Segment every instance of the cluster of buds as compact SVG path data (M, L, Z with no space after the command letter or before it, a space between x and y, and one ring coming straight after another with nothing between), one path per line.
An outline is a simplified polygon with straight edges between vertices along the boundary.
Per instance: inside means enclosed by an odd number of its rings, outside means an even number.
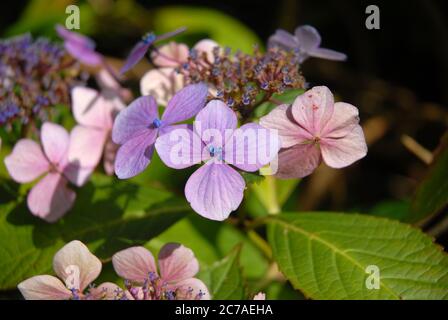
M51 111L50 107L61 104L69 104L70 90L73 86L85 83L88 75L81 71L79 63L67 54L62 46L55 44L44 38L33 39L30 34L24 35L0 41L0 125L7 125L17 120L26 125L32 119L38 119L44 121L48 119Z
M132 281L126 280L124 282L126 290L125 292L118 290L116 293L116 299L119 300L201 300L205 294L201 291L197 292L191 287L178 287L168 286L168 284L154 272L150 272L147 278L142 285L135 285Z
M203 52L199 53L192 49L187 60L178 71L183 74L187 83L205 82L214 87L216 98L221 100L234 109L244 115L261 101L266 101L274 94L280 94L289 89L299 89L304 88L305 82L300 70L296 55L292 52L273 47L263 52L255 45L252 54L246 54L240 51L234 53L228 48L223 49L216 47L213 51L213 62L210 56Z

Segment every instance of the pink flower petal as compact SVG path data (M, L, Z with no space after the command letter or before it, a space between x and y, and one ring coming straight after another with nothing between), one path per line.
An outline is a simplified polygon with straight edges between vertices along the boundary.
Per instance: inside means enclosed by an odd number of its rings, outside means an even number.
M78 289L83 292L87 286L93 282L100 274L102 267L101 261L94 255L90 251L83 243L77 240L74 240L67 244L56 253L53 259L53 268L58 277L64 281L67 287L71 289L73 288Z
M234 130L237 126L237 117L234 111L229 108L226 104L219 100L212 100L196 116L194 124L195 132L199 134L202 140L207 144L212 144L216 147L223 146L228 138L229 139Z
M174 285L169 286L169 289L176 292L176 300L210 300L211 298L209 291L205 284L200 280L196 278L189 278L191 279L186 279L179 282Z
M334 112L332 117L325 127L322 131L322 137L335 139L344 137L352 131L355 126L359 125L359 114L358 109L354 106L347 103L339 102L334 104Z
M160 158L168 167L176 169L183 169L199 163L202 161L202 152L204 145L198 135L192 130L192 126L188 125L176 125L174 126L170 126L168 131L165 127L162 135L156 140L155 147Z
M106 100L105 97L95 90L84 87L75 87L72 91L72 108L74 116L77 122L82 125L102 130L108 130L112 128L114 108L110 101Z
M41 175L49 170L49 163L42 151L42 150L39 144L29 139L22 139L17 142L13 149L12 153L6 157L4 161L7 169L12 178L19 183L27 183L33 181Z
M158 257L158 263L159 265L161 278L166 282L173 284L186 279L194 277L199 272L199 264L192 250L178 243L167 243L160 251Z
M235 130L231 138L227 140L225 145L224 160L229 164L233 165L238 168L245 171L252 172L259 170L260 168L274 160L280 149L280 139L276 131L266 128L254 123L248 123Z
M321 161L321 157L319 148L313 144L299 144L290 148L280 151L279 156L279 164L278 171L276 174L277 177L283 179L302 178L312 173L319 165Z
M197 114L205 105L208 94L208 87L203 83L189 85L177 92L174 96L169 102L162 117L162 122L169 125L188 120Z
M178 73L172 68L159 68L157 69L153 69L147 72L142 78L140 82L140 88L141 94L145 96L150 95L154 97L159 105L166 106L175 93L183 88L184 84L184 76Z
M96 167L80 167L79 163L74 162L70 163L64 167L63 174L69 181L78 187L82 187L88 180L93 172L95 168Z
M175 68L179 66L183 63L187 61L189 53L188 46L184 44L171 41L167 44L162 46L153 52L152 56L153 62L156 66L161 67L166 67Z
M307 131L302 128L297 124L292 116L291 111L291 107L287 105L280 105L274 109L267 115L260 119L260 125L266 128L277 130L281 138L282 148L288 148L299 143L303 142L305 140L309 140L313 138L311 134Z
M329 166L335 168L342 168L347 166L364 157L367 153L367 147L364 135L361 126L358 125L353 128L351 132L342 138L335 139L331 138L323 138L320 143L321 147L322 155L324 162Z
M111 139L110 138L106 140L105 149L104 147L103 166L105 171L107 175L113 175L115 171L114 170L114 165L116 157L117 152L120 146L114 143L113 143Z
M196 44L193 49L197 50L199 54L204 53L206 53L207 58L208 62L213 63L214 61L214 56L213 52L214 48L219 47L219 44L213 40L209 39L205 39L201 40L197 43Z
M115 120L112 133L112 138L115 143L120 145L125 143L131 139L139 136L144 133L153 130L151 126L153 122L158 116L158 110L156 102L152 96L144 96L135 100L125 109L118 114Z
M119 179L127 179L135 176L144 171L151 161L154 150L154 144L156 140L158 131L156 128L152 130L147 130L138 136L135 137L123 144L118 150L115 162L115 173Z
M127 72L140 62L140 60L142 60L146 54L151 44L146 43L143 41L139 41L133 48L127 58L124 65L120 71L121 75Z
M185 194L186 198L194 210L199 214L204 217L212 220L223 221L229 216L231 212L237 209L242 201L245 187L245 182L241 175L229 166L224 164L208 163L194 172L186 183L185 190Z
M292 114L296 122L307 131L314 136L320 136L321 132L333 115L334 101L331 91L326 86L321 86L319 87L314 87L298 97L297 97L292 106Z
M105 282L100 285L89 290L89 298L92 300L118 300L124 292L120 287L113 283L107 282Z
M266 300L266 294L262 292L259 292L259 293L255 295L253 300Z
M48 173L45 177L34 186L28 194L27 201L28 206L33 215L37 216L51 223L56 221L63 216L66 212L70 210L75 200L76 196L75 192L68 188L66 179L58 173Z
M18 288L23 296L27 300L67 300L71 298L72 294L59 279L53 276L47 275L38 275L40 276L35 276L24 281L18 284Z
M86 127L78 125L73 128L70 134L70 145L68 155L69 162L75 165L77 164L81 167L89 167L93 168L97 166L100 161L108 135L107 131L90 127Z
M68 132L62 126L52 123L47 122L42 125L41 132L41 140L43 147L45 153L50 162L56 165L62 164L66 164L67 160L67 154L70 140Z
M118 275L122 278L127 280L134 281L141 284L149 277L149 273L157 274L157 270L154 258L152 254L146 248L142 247L132 247L121 251L115 254L112 258L112 262L115 270Z

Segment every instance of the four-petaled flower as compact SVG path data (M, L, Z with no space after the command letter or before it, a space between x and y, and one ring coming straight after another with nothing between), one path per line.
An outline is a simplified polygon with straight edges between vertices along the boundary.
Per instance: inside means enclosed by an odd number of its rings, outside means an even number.
M282 143L282 149L279 154L279 169L276 175L280 178L302 178L312 173L318 166L322 160L329 166L335 168L345 167L364 157L368 151L362 128L359 123L358 109L351 104L340 102L334 103L333 95L327 87L321 86L312 89L297 97L292 105L280 105L266 116L260 119L260 124L265 127L278 130Z
M131 300L195 300L199 299L206 300L210 300L210 295L206 286L202 281L193 277L199 272L199 264L192 251L184 246L176 243L168 243L160 250L158 258L159 272L158 272L154 257L148 250L143 247L134 247L126 249L115 254L112 259L113 265L115 270L120 277L127 280L129 289L126 292L126 297ZM138 286L132 286L129 282L135 283Z
M120 112L115 120L112 134L112 138L115 143L121 145L118 151L115 163L115 171L117 176L121 179L125 179L133 177L140 173L147 167L151 160L154 149L154 145L159 134L167 133L172 130L178 128L186 127L186 125L174 125L177 123L185 121L196 115L205 105L208 93L206 84L198 84L190 85L179 91L169 102L161 118L159 118L157 104L155 100L152 96L144 96L139 98L130 104L130 106Z
M102 267L101 261L89 251L89 249L81 242L76 240L67 244L56 253L53 259L53 267L54 271L59 278L49 275L37 275L22 282L17 286L21 293L26 300L113 300L117 298L117 294L122 291L117 285L107 282L102 284L97 287L88 287L100 274Z
M274 160L281 145L277 135L271 130L266 129L255 123L245 124L237 130L237 116L227 105L218 100L211 100L204 109L199 112L195 119L193 130L186 128L175 130L158 138L156 142L156 149L161 159L167 166L177 169L188 168L205 160L205 164L192 174L185 186L185 196L194 210L202 216L209 219L221 221L226 219L232 211L236 210L242 201L244 190L246 186L245 181L239 172L235 170L232 166L244 171L251 172L255 171Z
M340 61L346 60L346 55L342 53L333 50L320 47L321 41L321 37L317 30L313 27L308 25L304 25L295 29L294 35L293 35L282 29L278 29L275 34L270 37L268 41L269 47L277 46L286 50L292 50L297 54L298 62L301 63L310 57L322 58L324 59Z
M94 168L89 166L85 154L81 154L77 157L69 161L68 154L70 143L70 137L67 131L61 126L48 122L43 124L41 131L41 142L43 147L43 151L39 144L30 139L23 139L18 141L10 155L5 158L5 164L10 175L16 182L23 183L28 183L45 174L45 175L31 190L28 195L27 201L30 211L35 215L49 222L54 222L63 216L72 206L75 200L76 196L75 192L67 187L68 180L77 186L82 186L86 181L92 172Z

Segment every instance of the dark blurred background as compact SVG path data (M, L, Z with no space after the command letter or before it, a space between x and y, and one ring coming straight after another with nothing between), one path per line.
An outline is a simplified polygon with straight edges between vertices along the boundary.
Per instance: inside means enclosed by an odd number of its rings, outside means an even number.
M370 149L367 157L347 170L337 171L322 167L302 184L287 203L287 207L305 210L340 210L359 211L401 219L407 212L410 200L419 182L427 174L428 165L421 160L421 152L415 151L415 142L431 152L436 149L448 123L448 2L441 0L362 1L358 0L300 0L250 1L234 0L218 1L124 0L118 1L102 0L77 2L95 7L97 17L87 31L98 42L99 50L117 58L123 58L136 39L152 25L153 11L161 7L172 5L212 8L239 20L255 33L263 43L278 27L292 32L296 26L307 24L315 26L321 33L324 46L346 53L350 59L344 63L311 59L304 64L303 72L310 85L328 85L336 94L337 99L352 103L359 108ZM12 28L27 8L29 1L1 1L0 6L0 31L5 37L24 30L22 26ZM380 9L381 30L366 30L366 6L376 4ZM41 25L35 23L33 33L48 33ZM446 232L437 235L441 243L446 242ZM61 0L61 11L69 1ZM57 6L55 1L39 0L50 4ZM216 19L217 28L224 21ZM222 36L238 37L237 33ZM35 16L46 14L38 11Z

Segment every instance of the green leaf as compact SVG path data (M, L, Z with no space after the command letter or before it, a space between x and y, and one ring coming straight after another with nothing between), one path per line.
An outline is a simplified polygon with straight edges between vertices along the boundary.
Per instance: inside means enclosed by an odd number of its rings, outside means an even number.
M243 275L239 262L241 247L237 246L229 255L206 270L199 274L199 278L204 281L209 290L211 295L214 300L241 300L246 298Z
M243 24L237 20L221 12L212 9L201 7L170 6L164 7L155 11L153 19L154 27L158 32L168 32L174 30L179 27L184 26L188 28L187 32L201 34L205 37L208 37L216 41L223 46L228 46L234 49L239 49L244 52L251 53L254 43L263 46L256 34Z
M183 199L178 199L165 190L116 180L110 177L95 175L91 182L78 191L77 200L74 207L65 217L55 224L48 224L32 216L27 207L25 201L18 201L0 205L0 284L0 290L12 289L21 281L29 277L39 274L51 273L53 255L65 244L75 239L84 242L100 259L107 260L117 251L136 244L144 244L150 239L160 234L181 218L191 211Z
M292 104L297 97L298 96L304 93L304 89L290 89L281 94L274 94L272 98L272 100L280 102L284 104ZM279 105L277 104L269 101L262 104L258 107L256 108L255 113L255 117L259 118L265 115L266 115L276 107Z
M428 173L428 174L418 187L411 206L411 213L409 219L410 222L416 222L421 220L442 210L448 203L448 132L442 140L440 147Z
M269 219L268 238L273 250L273 255L283 273L296 289L301 290L306 296L315 299L448 299L448 256L427 236L418 230L396 221L362 215L353 215L330 213L304 213L302 214L283 214ZM365 268L369 266L378 266L380 274L380 289L368 289L366 285L371 279Z

